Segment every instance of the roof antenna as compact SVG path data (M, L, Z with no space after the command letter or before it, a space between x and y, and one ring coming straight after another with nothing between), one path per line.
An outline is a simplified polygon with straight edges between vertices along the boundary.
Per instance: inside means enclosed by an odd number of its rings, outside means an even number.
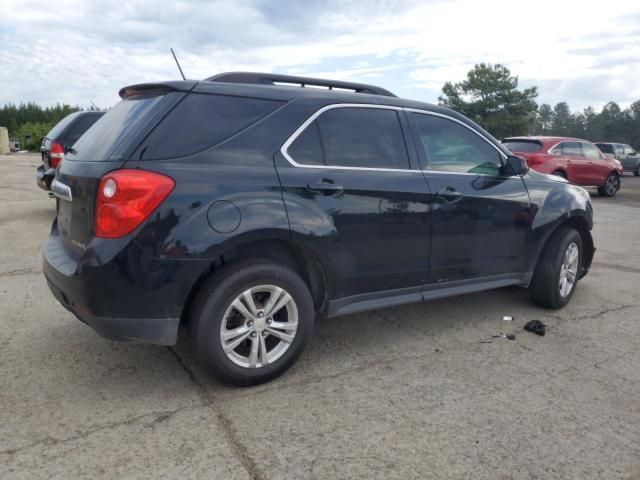
M174 48L170 48L171 52L179 70L183 80L186 80L185 76L182 70L178 60L173 49Z

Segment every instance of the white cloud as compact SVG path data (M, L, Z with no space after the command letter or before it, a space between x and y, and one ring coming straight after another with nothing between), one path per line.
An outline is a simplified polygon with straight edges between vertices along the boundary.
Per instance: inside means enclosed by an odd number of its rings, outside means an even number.
M0 20L0 103L33 100L45 104L60 102L88 105L91 100L104 107L116 103L118 89L127 84L178 77L168 47L175 47L188 78L203 78L225 70L259 70L324 75L339 79L373 81L403 96L435 102L444 81L461 81L472 66L478 62L504 63L518 76L524 86L539 85L541 102L568 101L573 108L603 104L611 99L625 105L640 98L640 4L635 0L612 0L597 6L575 1L539 0L535 3L494 0L479 1L467 0L420 2L401 1L371 2L325 1L310 3L258 0L250 2L186 1L159 3L146 0L125 2L59 0L55 2L4 0Z

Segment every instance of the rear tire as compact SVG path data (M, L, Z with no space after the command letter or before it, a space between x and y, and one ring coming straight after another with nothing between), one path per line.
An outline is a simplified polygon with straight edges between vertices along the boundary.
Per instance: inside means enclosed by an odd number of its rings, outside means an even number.
M199 361L208 371L223 382L239 386L255 385L269 381L284 373L301 355L312 334L315 313L313 300L306 284L299 275L287 267L266 261L253 261L227 267L212 276L202 287L195 299L189 323L193 345Z
M552 309L558 309L564 307L570 300L577 285L582 266L583 246L581 236L575 229L568 227L561 227L551 237L540 256L529 289L532 300L538 305ZM568 279L572 277L571 284L563 283L563 277ZM572 258L577 253L577 259ZM566 267L571 264L571 268Z
M607 197L612 197L616 194L620 187L620 179L618 174L614 172L609 174L605 181L604 185L598 188L598 192L600 196Z
M567 178L566 174L562 171L561 170L557 170L553 172L552 175L560 177L566 180Z
M640 176L640 164L639 164L636 170L633 172L634 176Z

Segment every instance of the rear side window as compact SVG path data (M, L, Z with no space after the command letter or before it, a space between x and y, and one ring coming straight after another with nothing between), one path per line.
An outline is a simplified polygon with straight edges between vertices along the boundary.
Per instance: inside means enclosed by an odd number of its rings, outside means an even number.
M600 158L600 154L598 149L593 145L585 143L581 143L582 151L582 153L585 158L592 159L598 159Z
M611 144L599 143L595 145L604 153L610 154L614 154L613 145Z
M142 158L146 160L172 158L185 156L202 151L223 141L259 120L280 106L283 102L251 98L216 95L198 94L189 94L168 114L147 138Z
M542 147L541 143L536 141L516 140L506 140L502 142L505 147L512 152L539 152Z
M287 151L296 163L310 165L326 165L330 167L340 167L406 169L410 167L406 145L397 112L389 109L349 107L332 108L323 113L314 121L296 138Z

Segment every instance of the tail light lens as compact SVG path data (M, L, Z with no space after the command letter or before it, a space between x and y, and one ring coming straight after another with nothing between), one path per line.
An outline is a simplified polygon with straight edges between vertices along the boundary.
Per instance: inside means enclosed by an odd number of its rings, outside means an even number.
M64 149L61 144L56 142L52 142L50 147L49 160L50 166L54 168L58 167L58 166L63 158L64 154Z
M532 154L530 153L525 156L523 155L527 162L528 166L540 165L540 164L544 163L546 157L542 154Z
M102 238L118 238L130 233L144 221L172 191L175 185L174 180L167 176L157 173L139 170L127 169L122 169L108 173L101 179L97 194L95 214L95 236Z

